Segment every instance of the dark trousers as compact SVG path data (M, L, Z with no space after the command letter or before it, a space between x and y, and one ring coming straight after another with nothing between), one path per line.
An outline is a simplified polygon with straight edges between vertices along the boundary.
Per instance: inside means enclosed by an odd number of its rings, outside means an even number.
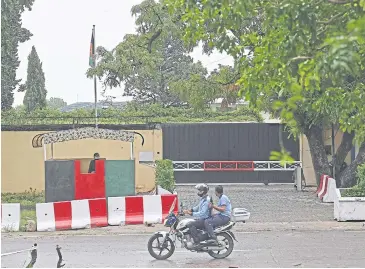
M192 222L188 223L187 227L189 228L191 235L193 238L195 243L199 243L199 235L197 229L204 229L205 225L205 219L198 219Z
M216 239L216 237L214 233L214 228L219 227L217 226L222 226L226 224L230 221L230 218L226 216L220 215L222 214L217 214L205 220L204 224L205 228L209 235L211 239Z

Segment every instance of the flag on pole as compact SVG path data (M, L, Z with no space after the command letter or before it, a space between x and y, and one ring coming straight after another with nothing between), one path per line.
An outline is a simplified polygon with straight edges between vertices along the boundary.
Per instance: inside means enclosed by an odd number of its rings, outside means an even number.
M90 45L89 63L90 68L91 67L95 67L95 43L94 34L94 30L93 28L92 33Z

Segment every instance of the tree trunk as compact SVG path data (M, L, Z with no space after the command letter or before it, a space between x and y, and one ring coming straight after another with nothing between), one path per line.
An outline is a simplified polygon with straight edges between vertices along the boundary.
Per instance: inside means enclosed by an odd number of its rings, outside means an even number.
M357 167L360 165L365 163L365 142L363 142L360 147L357 155L354 161L340 174L340 178L339 181L341 185L342 188L346 188L354 186L357 183L356 176Z
M315 173L317 185L319 184L320 178L322 174L330 174L330 168L327 155L326 155L324 142L323 139L323 129L317 125L313 125L304 131L304 133L307 137L311 154L312 160L313 165Z
M336 152L335 157L335 176L338 175L340 175L340 170L342 165L346 158L348 154L351 150L353 146L352 142L355 134L352 131L351 133L345 132L343 135L341 143Z

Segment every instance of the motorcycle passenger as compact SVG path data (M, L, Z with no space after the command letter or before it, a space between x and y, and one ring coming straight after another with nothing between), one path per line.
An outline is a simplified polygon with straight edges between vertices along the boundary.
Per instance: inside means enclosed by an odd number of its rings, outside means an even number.
M204 223L206 231L207 231L211 239L210 241L215 244L218 244L217 238L215 234L214 233L214 228L225 225L226 224L230 221L231 215L231 209L232 211L230 199L225 195L223 193L223 187L220 185L215 188L215 193L216 195L219 199L218 205L216 206L211 203L209 203L209 208L213 208L219 212L208 219L206 219Z
M191 215L196 218L195 221L189 223L187 226L189 229L195 243L198 244L200 240L199 239L199 234L197 230L198 229L204 229L204 224L205 220L209 218L211 215L211 209L209 208L209 204L211 200L207 193L209 189L207 185L205 184L199 184L194 187L198 190L198 196L201 197L200 201L198 205L189 210L183 210L184 214L188 214Z

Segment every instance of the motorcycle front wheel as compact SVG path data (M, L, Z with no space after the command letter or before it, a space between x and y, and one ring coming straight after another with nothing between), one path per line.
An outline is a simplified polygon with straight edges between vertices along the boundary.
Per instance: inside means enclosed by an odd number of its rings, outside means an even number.
M232 238L226 233L220 233L222 234L217 234L217 237L218 241L223 241L225 244L225 249L218 251L214 251L212 250L207 253L212 257L216 259L223 259L229 256L232 252L234 247L234 243Z
M173 254L175 250L175 246L172 240L168 237L166 237L166 239L164 243L162 241L162 234L155 234L149 239L148 244L148 250L151 256L158 260L163 260L167 259Z

